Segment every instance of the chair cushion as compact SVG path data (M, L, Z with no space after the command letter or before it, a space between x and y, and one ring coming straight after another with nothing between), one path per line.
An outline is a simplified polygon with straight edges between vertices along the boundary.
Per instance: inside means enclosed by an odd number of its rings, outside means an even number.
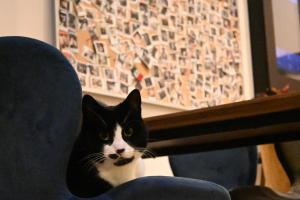
M201 199L206 200L229 200L230 198L228 192L222 187L210 182L197 180L193 179L172 177L165 177L154 176L152 177L145 177L134 180L121 185L98 197L92 198L89 200L170 200L168 199L177 200L197 200ZM73 197L69 200L79 200L79 198Z

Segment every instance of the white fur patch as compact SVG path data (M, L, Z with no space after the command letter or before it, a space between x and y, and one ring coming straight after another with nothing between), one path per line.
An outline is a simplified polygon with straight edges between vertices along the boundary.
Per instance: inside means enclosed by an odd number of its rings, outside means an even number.
M103 163L97 163L96 166L99 172L98 175L103 179L107 181L114 186L117 186L121 184L139 177L143 176L144 172L143 162L141 158L142 153L137 151L126 142L124 140L122 136L122 129L118 124L117 126L113 143L110 145L104 145L104 155L106 158ZM125 151L120 155L124 158L130 158L134 156L133 161L127 164L122 166L117 166L113 164L118 160L109 158L109 154L117 154L117 149L124 149Z

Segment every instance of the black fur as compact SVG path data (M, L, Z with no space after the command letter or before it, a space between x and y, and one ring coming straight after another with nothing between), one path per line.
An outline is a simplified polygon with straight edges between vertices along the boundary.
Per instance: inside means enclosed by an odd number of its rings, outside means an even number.
M108 191L112 186L107 182L99 177L97 169L95 167L86 165L87 160L86 157L94 153L103 152L103 147L105 143L113 143L114 133L117 123L121 126L123 130L130 128L134 129L134 134L130 137L125 137L122 134L124 140L130 145L134 147L146 147L147 143L147 131L141 116L141 98L138 90L133 90L123 102L116 106L106 106L103 104L99 103L90 96L86 95L83 97L82 104L83 117L82 118L82 129L74 145L69 162L68 168L67 179L68 186L71 192L76 195L82 197L93 197ZM102 134L108 134L109 139L104 141Z

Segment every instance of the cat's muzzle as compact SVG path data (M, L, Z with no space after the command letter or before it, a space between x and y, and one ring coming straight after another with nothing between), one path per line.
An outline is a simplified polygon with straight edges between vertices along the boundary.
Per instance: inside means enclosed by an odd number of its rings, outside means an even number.
M116 166L122 166L128 164L134 160L134 156L133 156L129 158L125 158L121 157L113 164Z

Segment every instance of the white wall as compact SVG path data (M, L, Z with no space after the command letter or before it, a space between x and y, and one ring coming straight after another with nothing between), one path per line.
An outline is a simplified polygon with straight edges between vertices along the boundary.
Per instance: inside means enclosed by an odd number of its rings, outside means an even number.
M30 37L38 39L46 42L50 44L55 45L55 27L54 4L54 0L0 0L0 36L9 36L14 35ZM172 175L169 166L167 158L163 157L164 158L148 159L146 161L146 175ZM144 117L159 115L181 111L178 109L168 108L155 105L147 104L143 104L142 111ZM101 101L109 105L114 105L120 102L122 99L108 97L106 96L97 95L96 98Z
M299 52L300 50L300 31L299 16L299 12L297 2L296 0L272 0L273 12L275 37L276 47L283 49L289 52ZM279 52L283 54L285 53L283 52Z

